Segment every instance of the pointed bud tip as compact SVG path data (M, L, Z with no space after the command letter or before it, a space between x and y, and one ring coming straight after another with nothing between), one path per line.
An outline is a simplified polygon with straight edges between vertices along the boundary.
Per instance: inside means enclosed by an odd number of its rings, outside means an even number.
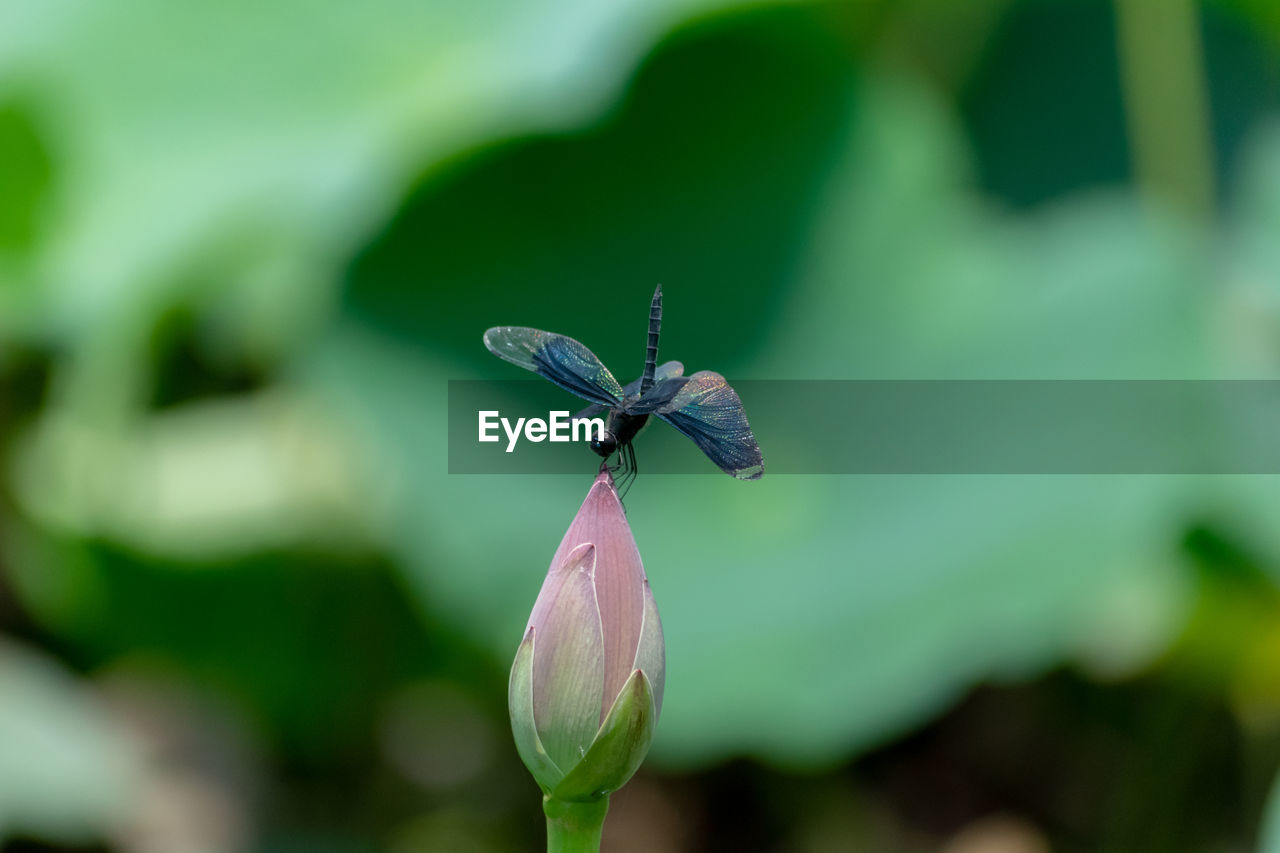
M603 467L593 483L584 502L583 508L593 504L597 506L611 505L622 511L621 499L611 474L607 468Z

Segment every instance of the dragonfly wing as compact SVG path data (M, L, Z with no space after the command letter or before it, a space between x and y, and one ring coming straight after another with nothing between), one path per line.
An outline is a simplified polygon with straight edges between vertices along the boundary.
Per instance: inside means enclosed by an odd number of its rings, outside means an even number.
M490 328L484 334L484 341L487 348L498 357L536 373L568 391L590 402L609 408L620 406L623 398L623 390L613 375L588 348L572 338L531 328L506 326Z
M667 402L681 383L677 383L669 394L654 396L656 384L644 398L646 405L653 396L656 402L642 412L633 411L627 401L634 402L638 395L642 380L637 379L623 387L624 411L631 414L652 413L657 406ZM664 363L655 370L655 379L657 383L680 377L683 372L683 364L675 360ZM601 416L607 411L607 407L594 404L575 414L571 420L576 420Z
M598 404L592 404L573 415L570 420L573 421L605 416L609 409L608 407Z
M629 397L625 399L623 409L627 414L638 415L652 414L661 410L668 406L673 399L690 380L684 377L677 376L666 378L658 381L638 399Z
M670 400L656 411L657 416L691 439L721 469L739 479L757 479L762 475L764 466L762 453L748 423L740 398L720 374L710 371L700 371L689 377Z
M683 363L673 360L658 366L655 371L654 383L641 399L640 390L642 379L637 379L625 386L623 390L624 404L624 411L630 414L650 414L670 399L684 382L671 383L667 381L683 377Z

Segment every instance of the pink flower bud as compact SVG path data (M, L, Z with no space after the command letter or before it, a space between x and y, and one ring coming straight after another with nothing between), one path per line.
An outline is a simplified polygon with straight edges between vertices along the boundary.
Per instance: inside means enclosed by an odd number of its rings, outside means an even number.
M609 472L602 470L561 542L535 604L513 669L510 700L513 728L521 755L543 789L562 799L588 798L617 789L636 771L646 752L660 711L665 673L665 652L659 615L630 528Z

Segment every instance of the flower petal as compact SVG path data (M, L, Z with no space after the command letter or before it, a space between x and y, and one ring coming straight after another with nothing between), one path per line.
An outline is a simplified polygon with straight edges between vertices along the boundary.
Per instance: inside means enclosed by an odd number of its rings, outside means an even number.
M595 587L603 627L604 661L603 698L599 723L635 667L636 654L645 618L645 576L640 555L610 474L605 470L600 473L565 536L553 561L553 565L581 543L591 543L596 549Z
M533 659L533 708L537 731L549 755L559 768L567 770L576 764L591 741L598 727L603 700L604 660L603 640L593 578L597 561L594 547L587 543L572 551L564 561L554 564L535 608L534 628L537 636Z
M512 669L509 685L509 706L515 743L521 759L544 791L548 791L562 780L564 774L550 757L537 733L533 705L533 661L535 646L535 630L530 628L519 648Z
M653 690L656 714L660 715L665 681L665 645L659 613L647 579L644 583L644 621L634 663L634 669L643 670L649 680Z

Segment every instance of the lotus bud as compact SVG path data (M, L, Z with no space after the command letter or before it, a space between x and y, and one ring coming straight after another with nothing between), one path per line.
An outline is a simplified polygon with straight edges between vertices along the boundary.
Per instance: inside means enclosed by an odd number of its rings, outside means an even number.
M596 801L622 786L635 773L649 749L661 707L665 673L665 650L660 620L630 527L610 474L602 469L555 553L530 618L511 673L509 704L517 750L546 796L546 803Z

